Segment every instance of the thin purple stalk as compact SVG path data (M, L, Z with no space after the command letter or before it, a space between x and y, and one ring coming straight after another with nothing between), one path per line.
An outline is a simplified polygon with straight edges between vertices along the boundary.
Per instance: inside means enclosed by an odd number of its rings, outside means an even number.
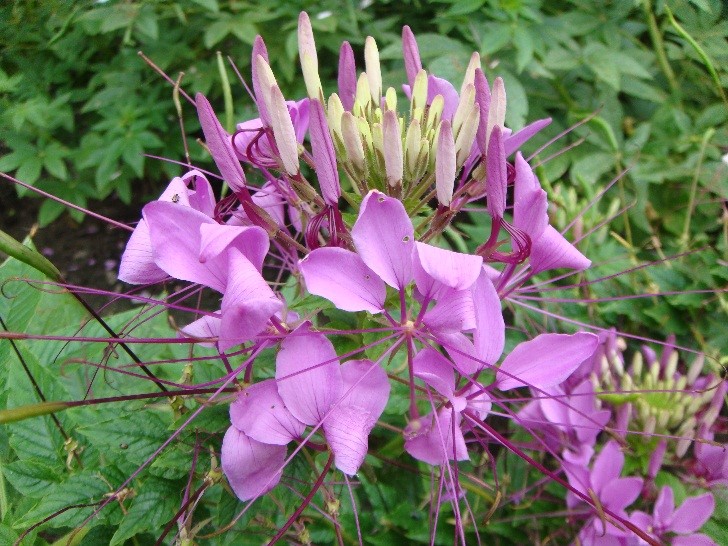
M333 453L331 453L319 476L307 496L283 526L268 543L269 546L274 544L281 538L303 511L307 507L322 484L325 476L330 469L334 461Z
M67 207L81 212L92 217L96 218L116 227L129 231L134 231L132 227L109 218L74 204L16 179L5 173L0 172L0 177L31 191L57 202Z

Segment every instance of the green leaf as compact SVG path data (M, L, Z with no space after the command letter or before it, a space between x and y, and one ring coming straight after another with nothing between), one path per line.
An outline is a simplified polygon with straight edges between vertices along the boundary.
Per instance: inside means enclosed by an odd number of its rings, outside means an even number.
M135 535L145 531L159 532L175 512L178 505L181 492L179 485L169 481L152 478L143 482L143 489L134 499L132 504L110 542L110 546L121 544Z
M232 30L229 19L223 19L215 22L209 25L205 31L203 41L207 49L212 47L226 37Z
M14 176L19 180L27 184L32 185L39 179L42 167L42 163L40 159L36 157L31 157L23 161Z
M219 6L217 0L190 0L196 4L197 4L211 12L215 13L219 13Z
M23 495L35 497L43 497L49 487L60 482L60 478L54 470L43 461L36 459L17 460L7 465L3 469L3 473L10 483L17 491Z
M517 51L516 60L517 72L522 72L526 66L530 63L533 58L534 50L534 46L531 29L523 26L518 26L514 31L513 40Z
M23 529L49 516L59 513L53 520L54 527L74 527L81 524L94 510L93 506L85 507L79 505L95 504L102 500L105 494L109 492L109 485L99 476L98 471L90 469L81 473L70 476L66 481L48 487L41 501L30 511L20 516L13 524L14 529ZM101 523L102 518L94 518L87 524L91 526Z
M171 421L171 415L150 410L136 411L128 407L121 415L117 415L91 425L78 427L77 432L83 435L110 460L128 461L136 465L141 464L147 460L169 436L168 426Z

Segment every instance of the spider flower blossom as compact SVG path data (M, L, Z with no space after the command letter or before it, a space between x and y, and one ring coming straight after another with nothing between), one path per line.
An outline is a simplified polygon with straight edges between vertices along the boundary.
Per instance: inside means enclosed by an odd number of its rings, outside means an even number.
M515 132L506 126L506 87L499 77L490 86L475 54L459 87L423 70L415 38L406 26L403 33L407 102L383 85L376 42L366 38L364 72L357 76L351 45L342 45L338 93L325 97L319 79L314 38L307 14L299 17L299 49L308 98L287 102L270 67L264 42L257 37L252 51L252 82L259 118L240 123L232 136L224 130L204 95L194 99L208 149L232 195L216 203L209 182L196 170L173 180L158 201L148 204L122 258L120 278L138 285L172 278L201 285L222 294L220 307L180 330L184 336L215 338L221 352L243 344L245 351L278 345L274 377L260 375L253 361L245 371L245 384L230 408L231 425L222 442L222 469L239 499L256 499L282 480L289 445L331 450L336 468L349 476L358 472L367 454L369 435L386 406L390 388L388 376L399 373L361 355L342 362L316 311L301 320L284 309L303 293L328 299L338 310L356 314L356 319L392 332L386 351L407 353L407 377L411 406L403 426L407 453L434 466L469 459L466 437L480 428L507 391L529 387L535 396L553 396L556 405L543 404L540 410L557 431L574 442L594 443L595 428L585 431L583 417L596 427L604 420L591 397L586 404L577 399L586 386L567 392L558 387L595 351L599 339L590 333L542 334L518 345L501 360L507 340L501 299L536 274L553 268L584 269L591 263L548 222L546 194L518 148L551 121L542 119ZM441 236L466 206L490 217L491 229L471 255L441 247ZM242 164L265 180L261 186L250 185ZM274 291L268 281L273 273L284 289Z

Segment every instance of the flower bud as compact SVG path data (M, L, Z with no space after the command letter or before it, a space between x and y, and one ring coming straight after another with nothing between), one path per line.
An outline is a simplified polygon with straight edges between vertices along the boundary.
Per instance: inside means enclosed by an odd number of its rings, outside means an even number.
M464 92L466 87L469 85L474 85L475 81L475 73L476 69L482 69L480 55L478 52L473 52L470 59L469 63L464 76L463 82L461 86L460 93L461 97Z
M344 112L341 118L341 127L344 145L347 153L347 158L360 175L365 173L365 158L364 151L356 118L349 112Z
M401 130L395 110L388 110L384 113L383 126L383 152L387 182L390 188L401 188L403 175L403 156Z
M298 42L299 54L304 80L309 98L316 99L323 99L323 94L318 69L318 64L317 55L313 33L310 20L306 12L301 12L299 16L298 27Z
M338 71L338 89L342 104L347 111L351 111L353 107L356 94L357 77L353 49L347 40L341 44Z
M422 69L419 52L416 40L409 26L404 25L402 33L402 44L405 67L410 87L414 87L414 81L418 74Z
M380 62L378 49L374 38L367 36L365 43L365 51L364 49L366 75L369 85L369 89L374 102L378 107L382 94L382 80Z
M407 130L405 142L405 153L404 153L408 178L413 179L416 170L421 138L421 130L419 121L413 118Z
M454 189L454 184L456 172L456 162L455 143L453 137L452 129L449 121L443 120L441 124L437 143L435 167L436 191L439 203L445 207L449 207L451 202Z
M486 144L490 142L490 137L495 126L499 126L503 127L505 122L506 102L506 95L503 80L499 77L495 79L491 93L488 119L486 129Z

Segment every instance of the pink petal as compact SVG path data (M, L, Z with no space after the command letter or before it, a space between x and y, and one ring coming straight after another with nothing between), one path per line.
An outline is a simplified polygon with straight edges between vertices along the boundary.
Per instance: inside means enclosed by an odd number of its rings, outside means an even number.
M492 218L502 218L505 210L507 183L506 158L504 151L502 136L502 128L497 125L493 128L488 145L488 151L486 161L486 166L487 176L486 180L487 196L487 204L488 212Z
M159 282L167 278L168 274L155 264L148 225L143 218L137 225L128 241L121 259L118 276L119 280L131 284L150 284Z
M200 172L193 170L182 177L187 186L190 180L194 180L194 190L187 190L189 206L199 211L208 216L213 217L216 203L214 193L210 184L206 177Z
M606 485L619 478L624 464L624 455L616 442L610 439L605 445L595 460L590 474L591 486L598 496Z
M224 179L234 191L244 191L246 182L245 176L239 161L236 155L228 133L224 130L216 116L209 102L204 95L199 92L196 96L197 113L205 136L206 144L218 168Z
M415 377L419 378L436 391L443 396L449 399L453 397L456 384L452 364L439 352L429 347L424 347L415 357L412 363Z
M516 176L514 186L514 227L524 231L535 241L539 239L548 225L547 205L547 194L540 186L536 177L528 164L519 153L516 154L515 164Z
M423 276L423 272L444 285L459 291L470 288L478 278L481 272L483 260L480 256L465 254L443 249L425 243L415 242L415 260L421 268L415 267L414 272L415 279L418 288L423 295L430 295L427 288L430 284Z
M415 78L422 68L419 52L416 40L409 26L405 25L402 31L402 42L404 62L408 80L410 87L414 85Z
M665 485L660 490L658 497L655 502L654 509L654 517L657 523L662 526L668 526L672 518L675 510L674 497L674 492L670 486Z
M476 328L473 335L477 358L490 365L495 364L502 354L505 343L505 326L502 314L500 299L485 269L483 268L473 288L473 299L475 306L475 316Z
M305 425L293 417L285 405L278 392L275 380L270 379L252 385L239 393L238 398L230 407L230 416L232 424L252 439L266 444L285 445L302 435L305 429Z
M444 408L437 413L436 418L431 414L411 423L405 431L405 449L412 457L432 465L442 465L448 460L470 460L460 426L460 413L454 413L450 408Z
M336 205L341 194L336 157L323 106L317 99L311 99L310 104L310 135L314 164L323 199L329 205Z
M533 242L529 262L532 268L534 275L544 270L559 268L566 268L579 271L586 269L591 265L591 261L582 254L570 243L552 226L548 225L539 239Z
M482 156L487 156L487 129L491 98L490 88L482 69L476 67L474 79L474 83L476 94L475 99L479 107L480 112L480 116L476 139L477 145Z
M486 418L492 408L492 402L488 393L483 386L476 382L470 385L466 390L463 396L467 397L467 408L475 413L481 420Z
M460 99L457 91L451 83L446 80L429 74L428 79L428 90L427 105L431 104L434 99L437 95L442 95L444 102L442 116L442 120L447 121L451 121L459 103Z
M199 260L201 239L200 228L203 224L218 224L202 213L188 207L179 207L172 203L160 202L151 202L143 208L144 217L149 227L151 241L156 265L173 277L182 280L202 284L220 292L225 290L227 271L227 257L218 255L202 264Z
M614 480L606 484L599 494L599 498L605 507L613 511L620 511L633 503L639 496L643 486L643 479L636 477L627 477Z
M681 505L673 514L670 530L679 534L692 533L700 529L711 516L715 508L715 501L712 493L706 493L702 495L685 499Z
M355 99L357 80L354 54L351 46L348 41L344 41L341 46L340 51L338 70L338 85L339 97L346 111L351 111L353 107Z
M285 228L285 218L284 205L285 201L274 184L270 182L268 182L262 186L260 190L253 194L251 198L254 203L264 209L275 221L278 227Z
M470 290L456 290L445 288L439 292L437 304L433 308L428 310L423 317L423 321L436 337L442 332L457 332L474 329L475 325L475 319L473 298Z
M504 139L504 150L506 157L508 157L522 146L522 145L536 134L542 129L551 123L551 118L545 118L531 123L515 133Z
M287 450L285 446L270 445L261 443L249 438L245 434L234 427L230 427L225 434L221 450L221 466L233 490L240 500L246 501L260 496L272 489L280 480Z
M690 535L680 536L676 536L671 539L671 546L719 546L713 539L706 535L701 533L695 533Z
M488 364L477 356L475 347L472 342L467 336L460 332L454 332L441 330L434 333L439 344L443 346L452 360L458 372L464 375L472 375L483 369Z
M322 334L306 331L309 326L303 325L287 336L281 344L281 349L276 358L276 377L279 393L294 416L305 424L313 426L319 424L331 407L339 398L342 392L343 383L338 359L334 348L330 341Z
M178 333L182 336L192 338L202 339L207 338L218 338L219 336L221 319L218 316L206 315L201 318L180 329ZM196 344L205 347L215 347L214 341L209 343L198 343Z
M267 80L261 76L257 60L259 56L267 63L269 59L266 46L261 36L256 36L252 50L251 67L253 88L259 113L264 126L270 127L271 123L263 95L263 87L267 88Z
M200 223L199 230L200 234L199 253L199 262L203 264L208 261L217 259L231 248L238 250L252 263L258 271L262 270L263 261L269 250L269 239L266 231L257 226L244 227L218 224L214 222Z
M540 389L556 385L562 382L586 359L591 356L598 346L598 337L590 333L580 332L572 335L558 334L542 334L530 341L519 344L505 359L499 368L496 381L499 390L508 390L526 385Z
M368 311L374 313L382 312L386 296L386 285L372 270L368 268L356 253L341 248L328 247L317 249L313 251L298 264L310 293L323 297L331 301L340 309L353 312L360 311Z
M222 317L218 345L221 351L250 340L265 329L271 316L283 309L283 304L275 295L254 265L234 247L229 251L229 262L228 283L222 301L221 313Z
M390 386L387 376L383 369L369 360L353 360L345 363L341 368L343 383L342 391L344 395L332 409L323 426L326 438L335 456L335 466L347 475L355 475L362 463L368 450L368 436L382 413L388 401Z
M414 233L414 228L401 202L378 191L372 189L362 201L359 216L352 230L352 235L357 251L366 265L374 271L381 279L394 288L402 289L412 280L412 268Z

